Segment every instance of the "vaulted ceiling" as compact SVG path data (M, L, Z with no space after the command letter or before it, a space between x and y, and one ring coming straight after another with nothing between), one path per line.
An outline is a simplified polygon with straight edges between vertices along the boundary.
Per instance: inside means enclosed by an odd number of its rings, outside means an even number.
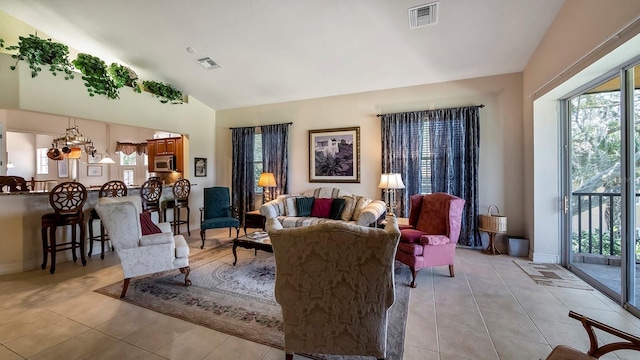
M224 109L479 77L522 71L562 5L564 0L439 0L437 24L409 30L408 8L432 2L428 0L200 0L180 1L158 0L58 0L54 1L24 0L1 0L0 9L75 49L100 57L108 63L115 61L133 68L142 78L168 82L214 109ZM194 60L209 56L221 67L207 71ZM5 39L8 46L16 42L11 39ZM196 53L186 51L190 46Z

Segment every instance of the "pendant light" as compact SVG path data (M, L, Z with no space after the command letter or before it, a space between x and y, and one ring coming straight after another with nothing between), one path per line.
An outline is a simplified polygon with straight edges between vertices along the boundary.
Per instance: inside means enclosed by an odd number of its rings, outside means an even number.
M106 140L107 144L105 153L101 160L97 163L104 164L114 164L116 163L109 155L108 149L110 141L110 134L111 130L109 124L106 124L106 135L107 139Z

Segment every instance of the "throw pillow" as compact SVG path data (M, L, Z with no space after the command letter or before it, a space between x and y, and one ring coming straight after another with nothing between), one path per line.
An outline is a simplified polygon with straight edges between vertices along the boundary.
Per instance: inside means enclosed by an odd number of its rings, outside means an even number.
M341 198L345 199L345 206L343 211L341 215L341 220L346 221L350 221L352 217L355 207L356 203L356 199L355 196L344 196Z
M292 196L291 196L284 198L284 215L287 216L293 217L298 216L297 212L296 203L296 197Z
M362 211L368 204L372 202L372 199L364 197L358 197L358 199L355 206L352 218L352 220L357 220L360 215Z
M160 228L154 223L153 222L151 218L151 213L146 211L141 213L140 214L140 222L142 233L142 235L147 235L160 233L162 232Z
M313 205L314 207L314 202L315 198L311 197L299 197L295 199L296 201L297 216L302 217L306 217L311 216Z
M329 217L332 205L334 199L330 198L319 198L314 201L312 210L311 211L311 216L316 217L325 218Z
M338 199L333 199L330 212L329 214L329 218L335 220L341 220L341 216L344 209L346 200L343 198L336 198Z

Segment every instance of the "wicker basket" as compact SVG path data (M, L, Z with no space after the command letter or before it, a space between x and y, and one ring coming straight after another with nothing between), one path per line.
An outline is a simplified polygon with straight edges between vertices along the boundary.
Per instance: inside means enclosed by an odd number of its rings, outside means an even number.
M507 232L507 216L500 215L500 211L496 205L490 205L488 209L488 214L479 216L480 224L480 228L487 231L494 232ZM492 214L492 208L496 208L496 214Z

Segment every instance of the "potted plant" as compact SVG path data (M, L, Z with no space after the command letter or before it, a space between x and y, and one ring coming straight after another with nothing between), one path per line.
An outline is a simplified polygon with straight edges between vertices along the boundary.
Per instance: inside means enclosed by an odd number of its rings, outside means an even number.
M116 63L112 63L108 69L108 73L111 78L114 82L117 88L122 88L120 87L127 86L132 87L135 92L140 93L141 90L137 82L138 78L137 74L131 69Z
M119 98L119 94L118 87L109 75L107 69L106 63L99 58L89 54L79 53L77 59L73 60L73 65L84 74L82 78L84 81L90 96L99 95L104 95L111 99L115 99Z
M18 45L15 45L6 47L7 50L18 50L17 54L12 55L12 58L17 59L16 65L9 67L14 71L18 61L24 60L28 61L32 77L36 77L41 70L41 65L49 65L49 69L54 76L59 72L64 72L67 80L73 78L72 70L72 66L68 59L69 51L67 46L63 44L54 42L50 39L43 39L31 33L28 37L19 37Z
M161 103L182 104L183 102L183 96L182 92L171 85L160 82L150 80L148 81L143 81L143 85L145 89L153 94L158 98Z

